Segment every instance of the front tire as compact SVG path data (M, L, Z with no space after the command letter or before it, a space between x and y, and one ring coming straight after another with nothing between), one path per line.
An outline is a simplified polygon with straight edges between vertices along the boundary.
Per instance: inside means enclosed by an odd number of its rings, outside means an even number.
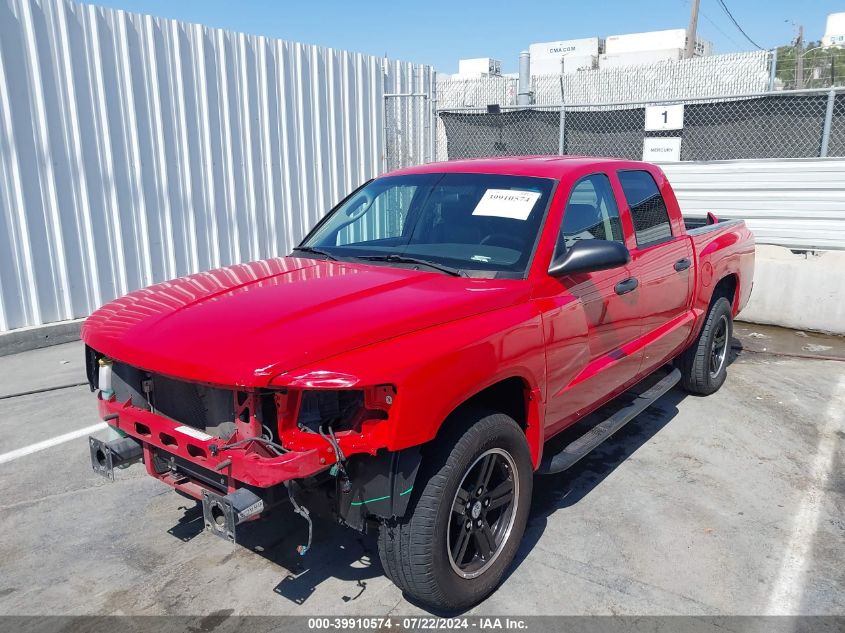
M682 374L682 386L688 392L700 395L710 395L721 387L726 378L733 327L731 303L726 297L719 297L711 306L704 325L696 342L679 357L678 366Z
M530 507L533 473L529 450L524 433L513 419L501 413L464 411L446 422L450 426L431 445L425 457L406 516L383 524L379 532L379 554L387 576L409 597L428 606L449 611L469 608L485 598L498 586L511 563L522 539Z

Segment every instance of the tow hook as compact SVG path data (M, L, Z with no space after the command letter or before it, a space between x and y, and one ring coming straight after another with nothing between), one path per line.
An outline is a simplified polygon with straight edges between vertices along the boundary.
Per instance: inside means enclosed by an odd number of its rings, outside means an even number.
M231 542L236 543L236 526L246 521L254 519L264 511L264 503L262 499L246 488L241 488L224 496L219 495L204 489L202 503L205 527L214 534Z
M304 545L298 545L296 549L300 556L304 556L310 549L312 542L312 537L313 527L309 512L307 508L301 505L296 501L294 492L290 481L286 481L285 486L287 490L289 498L292 504L295 513L303 517L307 523L308 527L308 534L307 543Z
M89 445L92 468L97 473L109 479L114 481L114 468L122 468L141 461L143 453L142 445L131 437L124 437L105 442L89 436Z

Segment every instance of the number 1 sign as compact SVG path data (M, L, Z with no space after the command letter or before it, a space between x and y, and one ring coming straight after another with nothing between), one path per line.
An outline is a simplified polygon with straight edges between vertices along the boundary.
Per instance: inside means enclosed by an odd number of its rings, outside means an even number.
M645 111L645 131L672 130L683 129L684 108L684 104L675 104L673 105L646 106Z

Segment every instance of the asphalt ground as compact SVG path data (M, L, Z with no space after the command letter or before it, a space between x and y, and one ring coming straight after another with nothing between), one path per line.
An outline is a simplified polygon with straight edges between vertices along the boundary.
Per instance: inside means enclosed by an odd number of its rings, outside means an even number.
M673 390L568 472L536 479L530 521L516 561L501 588L469 614L532 615L592 614L673 615L845 614L845 362L772 355L778 346L768 340L765 353L747 348L735 353L726 384L718 393L702 399ZM81 343L71 343L0 358L0 597L0 615L261 614L372 616L426 614L383 576L372 534L363 535L339 526L317 523L312 551L302 558L295 551L306 535L304 520L286 511L242 530L243 542L235 547L203 530L201 511L192 503L146 475L141 465L118 472L114 483L97 476L90 468L85 429L98 423L94 397L85 386L68 386L84 381Z

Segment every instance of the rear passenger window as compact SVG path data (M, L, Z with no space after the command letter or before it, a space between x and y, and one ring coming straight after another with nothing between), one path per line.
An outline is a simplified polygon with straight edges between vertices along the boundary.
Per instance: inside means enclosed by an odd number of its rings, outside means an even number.
M560 253L572 246L576 241L586 239L599 239L623 242L623 233L613 192L608 177L603 174L593 174L582 179L574 186L566 207L557 252Z
M669 239L672 235L668 212L663 198L651 174L644 170L618 171L618 176L625 196L630 208L638 246L644 246Z

